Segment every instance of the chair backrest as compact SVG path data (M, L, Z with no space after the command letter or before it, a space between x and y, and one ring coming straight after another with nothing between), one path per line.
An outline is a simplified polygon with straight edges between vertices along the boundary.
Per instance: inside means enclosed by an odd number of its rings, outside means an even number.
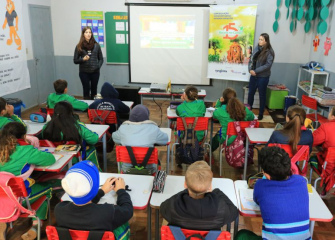
M161 229L161 240L173 240L175 239L169 227L170 226L162 226ZM207 235L209 231L192 230L186 229L181 229L182 233L184 234L186 238L192 235L197 234L201 235L204 239L206 235ZM220 240L230 240L231 238L230 233L225 231L224 231L215 239Z
M89 231L73 230L69 230L72 240L87 240L89 233ZM60 240L58 234L57 230L55 226L47 226L46 228L46 232L48 240ZM105 231L103 236L101 240L114 240L115 238L113 233L109 231Z
M128 163L132 163L128 152L126 148L126 146L116 146L116 158L117 162ZM148 147L132 147L133 152L136 160L138 164L142 163L146 154L148 150ZM147 164L158 164L158 152L157 148L154 148L154 150L151 155Z
M115 111L101 110L92 109L88 109L88 116L91 123L106 124L113 124L117 125L117 115Z
M208 124L209 118L205 117L198 117L197 123L194 129L194 131L207 131L208 129ZM181 117L178 117L177 119L176 130L183 131L185 130L185 128ZM185 117L185 121L187 125L192 124L194 123L195 117Z
M325 160L327 163L335 163L335 147L329 147L327 150L327 154Z
M54 109L50 108L46 108L47 112L47 114L51 117L54 113Z
M291 170L293 174L298 174L304 176L306 176L307 172L307 168L308 164L303 164L302 168L298 167L296 164L297 162L302 161L308 161L309 159L309 146L307 145L299 145L297 146L298 150L294 155L291 146L287 144L281 144L271 143L267 145L270 147L275 146L276 146L281 148L285 150L288 154L291 159Z
M301 100L302 105L308 108L315 110L317 110L317 103L316 99L310 97L306 95L302 95L302 102Z
M227 133L226 135L228 136L237 135L236 128L235 130L234 122L229 122L228 125L227 129ZM243 132L245 132L245 128L249 127L252 121L239 121L242 133ZM259 122L257 121L254 127L254 128L258 128L259 126Z

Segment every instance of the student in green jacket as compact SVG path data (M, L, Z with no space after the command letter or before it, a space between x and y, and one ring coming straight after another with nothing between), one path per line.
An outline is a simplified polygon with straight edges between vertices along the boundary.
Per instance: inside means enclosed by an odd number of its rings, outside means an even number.
M216 109L221 108L225 110L226 110L226 106L229 100L229 99L238 97L237 96L236 91L232 88L227 88L223 91L222 96L223 97L219 97L221 98L217 100L215 107Z
M213 118L217 119L220 123L221 127L221 138L220 136L220 132L219 132L213 137L212 142L212 151L214 151L219 147L220 143L221 143L225 142L228 124L229 122L238 121L250 121L254 120L255 117L252 111L251 111L246 107L245 107L243 103L236 98L231 98L228 102L226 109L220 108L214 111L213 116ZM231 136L228 141L228 145L229 145L235 140L236 136Z
M17 176L18 176L24 173L29 169L31 164L35 165L46 166L54 164L56 160L52 154L50 153L40 151L27 143L25 139L26 129L23 125L17 122L10 122L4 126L0 134L0 171L9 172ZM29 178L24 182L29 196L29 201L32 205L40 196L45 195L50 199L52 194L52 187L54 183L51 181L40 183L35 183L35 179ZM28 231L22 235L22 239L35 239L37 234L36 233L37 219L33 219L33 227ZM46 200L37 211L36 214L41 220L47 219L48 205ZM2 230L6 230L6 225L1 226Z
M88 148L86 150L86 159L92 161L99 168L96 150L94 146L98 142L99 138L98 134L90 130L86 127L84 123L79 122L74 116L72 105L66 101L61 101L56 104L54 109L54 113L50 122L49 122L42 128L41 138L49 140L53 142L64 144L68 141L74 142L76 144L82 144L84 139ZM73 157L73 164L78 162L78 157Z
M75 98L74 97L67 94L68 90L67 85L68 87L67 81L65 80L59 79L54 82L54 85L55 93L50 93L47 99L47 107L53 109L58 102L62 101L66 101L70 103L75 110L86 111L88 108L88 104Z
M198 98L198 91L196 87L192 86L187 86L181 98L184 102L177 107L176 112L179 117L201 117L205 116L206 111L206 107L203 101L201 100L197 100ZM204 136L204 132L199 130L196 134L198 141L202 141L202 140Z
M4 98L0 97L0 129L1 129L8 123L15 121L21 123L26 129L26 125L21 118L14 114L14 108L13 106L8 104Z

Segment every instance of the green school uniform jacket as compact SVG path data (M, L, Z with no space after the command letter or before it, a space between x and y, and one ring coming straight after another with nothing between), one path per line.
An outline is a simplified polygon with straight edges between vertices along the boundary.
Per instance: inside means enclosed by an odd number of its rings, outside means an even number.
M9 161L3 164L0 163L0 171L10 172L11 173L17 176L21 175L21 171L26 164L32 164L42 166L47 166L52 165L56 161L54 156L51 153L39 151L39 150L35 148L31 145L25 145L23 146L17 145L15 150L10 156L10 157Z
M0 129L2 129L7 123L14 122L12 121L18 122L22 124L26 127L26 125L21 118L14 114L9 118L4 116L0 116Z
M177 107L176 112L178 116L183 117L201 117L205 116L206 111L206 107L203 101L199 100L194 100L196 101L190 102L185 101ZM196 134L198 141L200 141L202 140L204 136L204 132L202 131L197 131Z
M224 104L219 100L221 99L218 99L215 106L216 109L221 108L226 109L226 104Z
M73 108L77 110L84 111L88 109L88 104L82 101L78 100L72 96L66 94L50 93L47 99L47 104L48 108L52 108L53 109L56 104L57 103L61 101L66 101L70 103L73 107Z
M222 128L221 132L221 136L220 143L223 143L226 139L226 138L228 123L231 122L235 121L234 119L230 118L230 117L229 113L225 109L221 107L214 111L213 116L213 118L217 119L219 121ZM250 121L254 120L254 115L252 111L250 111L246 106L245 108L246 112L246 116L244 120L245 121ZM235 140L236 136L234 136L229 138L228 145L229 145ZM225 105L222 106L226 107Z

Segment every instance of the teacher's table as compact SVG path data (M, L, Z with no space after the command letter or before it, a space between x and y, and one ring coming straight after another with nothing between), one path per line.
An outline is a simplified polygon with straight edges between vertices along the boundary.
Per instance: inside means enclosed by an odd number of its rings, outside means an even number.
M309 204L310 224L310 228L309 228L311 236L312 238L314 229L315 221L326 222L330 222L333 220L333 216L319 195L314 187L312 187L313 193L309 193ZM241 207L240 195L239 193L240 189L247 189L248 187L247 181L242 180L238 180L234 182L236 196L238 204L239 211L241 216L250 217L261 217L261 212L259 211L243 210Z
M72 165L72 159L74 155L75 154L63 153L58 153L64 156L62 156L62 157L57 160L56 161L55 163L49 166L35 166L34 171L57 172L60 172L67 164L69 167L69 169ZM55 148L47 147L40 147L39 150L49 152L54 154L54 152Z
M150 202L150 206L147 210L151 211L151 207L155 209L155 239L159 239L159 209L162 202L163 202L177 193L184 190L185 176L179 176L167 175L164 189L163 193L159 193L153 192ZM212 185L213 189L218 188L233 202L236 207L238 207L238 204L234 188L234 184L231 179L223 178L213 178ZM238 226L238 216L235 221L234 228L234 234L238 233L237 232ZM151 221L149 226L148 224L148 239L151 239ZM152 214L147 213L150 215Z
M131 109L134 103L133 101L122 101L123 103ZM89 105L90 105L95 101L93 100L79 100L82 101L88 104Z
M267 144L274 130L273 128L247 128L245 129L246 133L246 143L245 160L244 167L243 180L247 179L246 178L247 166L248 159L248 155L249 145L252 144Z

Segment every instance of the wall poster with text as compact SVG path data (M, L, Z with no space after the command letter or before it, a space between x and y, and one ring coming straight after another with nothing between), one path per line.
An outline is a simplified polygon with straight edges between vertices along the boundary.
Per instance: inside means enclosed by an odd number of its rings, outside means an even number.
M255 26L256 19L257 5L229 5L225 6L211 6L210 11L209 41L208 60L208 77L210 78L241 81L249 81L248 63L253 49Z
M97 43L99 43L101 47L104 47L104 25L103 12L101 11L81 11L81 29L83 29L85 27L90 27L92 30L93 35Z

